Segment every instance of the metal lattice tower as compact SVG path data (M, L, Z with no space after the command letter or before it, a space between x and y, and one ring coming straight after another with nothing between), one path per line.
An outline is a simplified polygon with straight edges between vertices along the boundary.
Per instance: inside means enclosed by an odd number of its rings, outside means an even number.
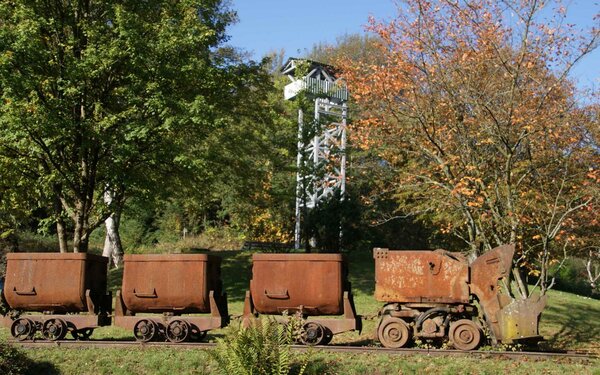
M298 132L297 179L296 196L295 249L300 248L302 212L304 208L309 209L317 207L320 202L334 195L338 190L343 201L346 188L346 134L348 111L347 107L348 93L346 86L337 80L332 67L308 60L290 58L282 68L282 73L288 76L292 82L285 87L284 94L285 100L292 100L301 92L305 92L314 102L313 136L307 140L305 136L304 112L299 108L298 117ZM300 66L308 72L301 77L297 77L296 71Z

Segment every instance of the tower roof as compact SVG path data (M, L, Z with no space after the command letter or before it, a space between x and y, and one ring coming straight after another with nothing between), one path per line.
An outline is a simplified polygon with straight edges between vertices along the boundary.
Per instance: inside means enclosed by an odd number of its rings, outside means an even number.
M289 76L293 76L297 67L302 63L306 63L310 64L308 69L308 73L307 77L316 78L320 78L317 76L324 76L324 78L329 78L326 80L335 81L336 79L336 69L332 65L326 64L312 60L308 59L290 57L281 68L281 73Z

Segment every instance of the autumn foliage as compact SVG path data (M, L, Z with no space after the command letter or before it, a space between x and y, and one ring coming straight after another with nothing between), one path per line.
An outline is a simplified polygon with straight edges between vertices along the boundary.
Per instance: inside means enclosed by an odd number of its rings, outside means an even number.
M532 0L472 0L468 1L442 0L436 1L408 0L398 7L398 15L390 23L371 20L367 28L381 39L378 46L381 64L342 58L339 62L354 99L363 110L354 124L354 142L361 147L375 149L396 176L392 186L387 186L397 199L399 212L428 215L445 233L464 239L473 256L505 243L518 243L522 257L519 262L541 277L542 290L549 286L548 268L565 253L598 245L597 234L600 173L598 97L581 97L568 74L574 64L594 49L599 37L598 30L577 34L573 26L565 23L565 10L558 5ZM586 233L579 231L585 225Z

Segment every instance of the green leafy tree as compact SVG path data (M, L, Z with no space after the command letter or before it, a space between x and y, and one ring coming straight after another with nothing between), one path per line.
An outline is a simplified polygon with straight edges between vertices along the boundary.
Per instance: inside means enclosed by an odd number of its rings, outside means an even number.
M18 240L16 232L21 223L25 222L38 201L38 190L24 179L20 178L22 172L14 168L14 162L0 156L0 278L4 277L6 260L4 254L17 250L18 246Z
M173 177L193 174L211 177L207 171L211 155L206 142L212 135L231 124L231 116L223 116L232 97L239 98L259 69L256 64L244 64L226 49L219 48L226 40L225 29L236 17L221 0L151 1L55 2L25 0L0 3L0 94L3 102L0 111L0 154L27 167L31 173L21 176L44 190L49 197L45 203L53 209L61 250L66 251L66 218L71 220L73 251L86 252L90 234L112 214L119 211L127 197L134 195L151 195L173 181Z

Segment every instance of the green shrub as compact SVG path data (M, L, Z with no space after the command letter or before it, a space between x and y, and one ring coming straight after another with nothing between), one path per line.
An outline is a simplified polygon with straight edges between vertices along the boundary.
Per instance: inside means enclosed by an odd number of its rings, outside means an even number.
M220 372L225 375L285 375L293 373L303 374L310 354L306 354L301 360L302 363L294 365L290 346L293 342L299 326L295 319L290 319L286 325L277 323L274 319L259 319L249 328L230 327L229 331L223 339L219 339L216 349L208 353L214 359Z
M554 269L550 272L556 272L556 284L554 289L577 294L580 295L592 297L593 295L593 291L587 278L584 259L573 258L567 259L557 273Z
M13 346L3 341L0 341L0 374L9 375L14 375L23 374L27 371L30 366L30 360L19 350Z

